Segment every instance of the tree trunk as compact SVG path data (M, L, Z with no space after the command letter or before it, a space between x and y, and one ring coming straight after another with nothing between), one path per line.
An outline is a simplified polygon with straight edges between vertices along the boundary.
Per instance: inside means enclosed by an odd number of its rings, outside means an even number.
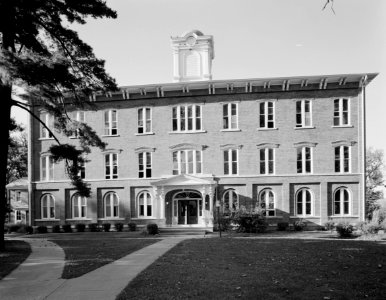
M3 126L0 126L0 141L2 141L0 148L0 202L1 200L0 209L0 222L1 226L0 241L0 251L5 250L4 232L3 228L5 220L6 205L7 201L5 184L6 186L6 172L7 168L8 148L10 123L11 103L11 99L12 85L5 85L0 82L0 98L1 104L0 115L0 119L3 120Z

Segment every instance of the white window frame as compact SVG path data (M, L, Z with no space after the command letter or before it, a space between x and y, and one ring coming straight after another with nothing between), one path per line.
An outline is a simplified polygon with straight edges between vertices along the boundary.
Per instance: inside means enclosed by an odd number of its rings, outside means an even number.
M153 159L152 156L152 152L139 152L138 155L138 178L152 178L152 163ZM147 171L150 170L150 176L147 176ZM141 155L142 157L142 164L140 163L141 161ZM149 156L150 158L150 162L148 161ZM141 168L141 164L142 166L142 171ZM141 175L142 173L142 177Z
M301 188L296 192L295 197L295 215L298 217L303 217L305 218L310 217L314 215L314 196L310 188ZM302 194L302 214L298 213L298 196L301 192ZM306 198L307 191L310 195L310 214L306 214L307 203L306 202Z
M22 221L22 211L18 210L15 210L15 222Z
M239 174L239 149L231 148L229 149L227 149L223 150L223 161L224 175L228 175L230 176ZM234 164L232 152L235 151L236 151L236 160L237 158L236 164L237 168L236 172L234 172L233 167L233 162ZM228 165L228 173L226 173L226 169L225 167L227 163ZM228 155L228 161L226 161L225 153L229 154Z
M266 217L275 217L276 215L276 198L275 194L271 188L266 188L262 190L261 190L259 194L259 199L260 207L266 211L264 213ZM269 193L272 193L273 199L273 209L270 209L269 206L270 202ZM265 196L263 200L263 195Z
M334 148L334 171L337 173L351 173L351 147L346 145L342 145ZM348 157L347 159L344 155L344 151L346 147L348 150ZM346 159L348 161L347 166L348 164L348 170L346 171L344 167L345 167L345 163ZM338 161L339 166L339 170L336 169L336 165ZM337 149L339 149L339 154L337 158L336 153Z
M186 174L203 174L203 154L202 150L187 149L185 150L181 150L173 151L172 155L173 165L173 175ZM192 152L192 153L193 161L192 159L193 167L193 172L189 172L189 153ZM201 161L197 161L197 153L200 153L200 157ZM182 174L183 165L185 165L185 172L183 173ZM177 169L175 168L175 164L177 161ZM199 167L200 165L200 172L198 172ZM175 158L176 155L176 160Z
M223 130L238 130L239 128L239 110L238 103L232 102L231 103L227 103L223 104ZM232 115L232 106L235 106L236 110L236 114L234 115ZM235 122L232 122L232 117L235 116ZM224 115L224 111L225 109L225 113Z
M107 192L104 196L103 199L104 215L105 219L114 219L119 218L119 198L117 194L117 193L110 191L111 192ZM110 216L107 216L108 209L107 202L108 201L106 201L109 196L110 204ZM115 206L114 201L116 199L116 204ZM116 211L115 209L116 207Z
M262 129L276 129L276 123L275 118L276 120L275 111L276 106L275 101L262 101L264 102L259 102L259 112L260 110L259 119L259 128ZM269 106L270 102L272 105L272 116L273 120L268 120L269 114L270 116L268 109L269 111ZM261 119L263 115L264 119L264 124L261 124ZM269 127L269 122L270 122L274 123L272 127ZM263 112L262 109L262 105L263 107Z
M53 116L47 112L43 112L41 115L41 120L52 132L54 128L54 116ZM51 133L41 124L40 125L41 130L40 133L40 138L43 139L53 139L53 137Z
M119 166L118 153L114 152L110 152L112 153L106 153L104 156L105 170L105 179L110 179L110 180L119 178ZM116 174L114 174L114 156L116 156ZM107 170L108 167L109 169L109 174L106 172ZM108 156L108 163L107 165L106 159Z
M75 219L86 219L87 217L87 198L82 196L81 197L79 193L75 193L71 198L72 214L72 218ZM76 210L77 209L78 216L77 217L75 216ZM82 216L83 210L84 212L84 216ZM84 204L82 204L82 203L84 199ZM84 207L84 211L83 209Z
M226 190L225 190L222 197L223 207L223 213L229 213L238 209L239 207L239 196L235 189L231 188ZM225 198L229 193L229 207L227 212L226 208L226 203ZM234 204L233 198L234 194L236 197L236 201Z
M309 128L313 126L312 109L312 101L308 99L304 99L302 100L297 100L295 105L296 123L295 127L298 128ZM307 121L306 114L306 105L307 101L309 104L309 124L306 124L306 119ZM300 113L298 113L297 108L299 102L300 104ZM299 124L298 121L298 114L300 114L301 121Z
M21 202L21 192L19 191L15 191L15 196L16 202Z
M118 134L118 111L114 109L110 109L112 110L108 110L104 111L104 135L107 136L117 136ZM115 117L116 121L113 121L113 114L115 114Z
M152 108L150 107L142 107L137 109L137 133L138 135L145 134L151 134L152 132ZM147 110L151 111L150 112L150 119L147 118L146 115ZM149 126L149 130L147 130L147 126L148 122L150 124ZM142 132L140 132L141 130L139 129L142 129Z
M261 175L271 175L275 174L275 149L273 148L263 148L259 149L259 158L260 162L259 169ZM272 151L272 153L273 161L269 160L269 152ZM269 163L272 162L272 171L270 174L269 169ZM261 153L264 152L264 160L261 159ZM265 172L262 172L262 167L263 163L264 165Z
M336 216L349 216L351 215L352 203L352 196L350 190L346 187L340 187L336 189L333 194L333 205L332 203L333 215ZM339 191L340 195L340 199L339 204L340 213L336 213L335 205L336 201L336 195ZM348 202L348 213L345 213L344 210L344 203L347 202ZM346 191L348 195L348 201L345 201L344 196L344 191Z
M297 174L312 174L313 172L313 147L305 146L303 147L301 147L297 148L296 159L296 164ZM306 156L306 148L309 148L310 150L310 170L308 173L306 170L307 163ZM300 149L301 151L301 159L302 165L301 172L298 172L298 155Z
M43 194L40 199L41 211L41 219L48 220L49 220L55 219L55 199L52 194L48 193L44 194ZM47 198L47 206L43 206L43 202L44 198ZM44 212L46 211L47 215L47 217L44 216ZM53 212L53 216L51 216L51 212Z
M141 218L152 218L154 213L153 204L153 199L149 191L142 191L138 194L137 199L138 217ZM143 201L144 199L143 208L143 214L141 214L141 208L142 204L140 202L141 195L143 195L144 196ZM148 210L149 206L151 210L151 214L148 214Z
M172 132L203 132L202 121L202 105L196 104L188 104L184 105L172 106ZM184 112L185 112L184 119L181 118L181 108L183 108ZM192 109L192 115L190 118L188 113L189 107L193 108ZM188 129L189 122L189 118L192 122L192 129ZM196 115L197 107L199 107L200 112L199 116ZM201 127L197 129L197 119L199 119L199 127ZM181 129L181 125L183 122L185 129ZM174 110L176 113L176 117L174 117ZM174 125L175 121L176 123L176 128Z
M333 116L333 127L344 127L351 126L351 103L350 98L336 98L338 99L334 99L333 104L334 113ZM343 123L344 117L343 119L343 114L345 113L343 109L343 103L346 99L347 103L347 123ZM338 111L335 110L335 102L338 101ZM338 124L335 124L335 120L338 120Z
M86 164L83 160L83 162L79 162L80 169L78 173L78 175L81 179L85 179L86 177Z
M41 157L40 163L41 169L41 173L40 175L41 181L50 181L54 180L54 166L55 164L53 160L51 155L44 155L42 156Z
M85 123L85 111L75 111L74 114L74 120L79 123ZM77 129L73 131L71 138L77 138L79 134L79 129Z

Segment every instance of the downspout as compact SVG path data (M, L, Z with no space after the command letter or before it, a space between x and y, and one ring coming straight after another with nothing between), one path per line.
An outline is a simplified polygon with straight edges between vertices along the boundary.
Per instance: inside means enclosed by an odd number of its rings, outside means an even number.
M365 220L365 216L366 188L366 109L365 105L366 95L365 91L367 82L367 75L365 75L361 80L361 95L362 117L362 170L362 182L363 180L362 189L362 194L361 209L360 220L363 221Z
M33 163L33 119L29 113L28 116L29 123L28 134L28 212L29 210L28 219L28 224L31 226L35 224L32 224L32 220L35 219L35 212L32 211L32 204L34 201L34 196L32 183L34 179L33 176L33 172L34 168ZM31 100L31 109L33 112L33 104ZM32 218L32 213L34 213L34 218Z

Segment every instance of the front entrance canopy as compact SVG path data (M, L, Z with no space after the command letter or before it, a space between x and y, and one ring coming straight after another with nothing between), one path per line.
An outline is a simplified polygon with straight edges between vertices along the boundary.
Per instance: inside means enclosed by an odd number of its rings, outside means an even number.
M210 186L216 185L216 180L215 182L212 178L210 179L205 179L190 175L184 174L180 174L182 175L173 176L169 178L160 180L152 183L151 184L156 187L167 186L199 186L212 185Z

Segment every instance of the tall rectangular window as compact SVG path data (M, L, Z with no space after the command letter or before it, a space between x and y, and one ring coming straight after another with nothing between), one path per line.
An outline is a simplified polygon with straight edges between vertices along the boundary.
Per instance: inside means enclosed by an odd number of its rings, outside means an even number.
M116 153L110 153L105 155L105 178L108 179L117 179L118 177L118 154Z
M202 151L196 150L181 150L173 152L173 175L184 174L202 174Z
M81 179L85 179L86 176L84 175L86 175L85 170L86 172L85 167L85 162L80 162L79 165L80 169L79 167L79 171L78 175Z
M236 149L226 149L228 150L224 150L224 175L237 175L238 173L238 150Z
M140 152L142 153L138 153L139 163L139 170L138 177L141 178L151 178L152 176L152 157L151 152Z
M139 134L150 133L152 132L152 119L151 108L142 108L138 109L138 132Z
M310 100L301 100L296 102L296 126L297 128L308 127L312 126L312 104Z
M182 106L176 106L172 108L172 125L173 131L190 132L198 131L202 130L202 109L200 105L188 105Z
M339 98L341 99L335 99L334 102L334 120L333 122L334 126L342 126L349 125L350 123L350 114L349 99Z
M297 149L297 173L312 173L312 149L309 147L302 147Z
M267 129L271 128L275 128L275 123L274 106L274 102L268 101L264 102L260 102L260 120L259 125L260 123L260 128Z
M54 162L51 156L47 155L41 157L41 180L44 181L49 181L54 179Z
M73 113L73 118L76 122L80 123L84 123L85 121L85 112L83 111L77 111ZM73 131L72 137L77 137L79 134L79 129L77 129Z
M41 116L41 120L52 132L54 128L54 117L48 113L42 113ZM42 125L41 126L40 138L53 138L52 134Z
M350 148L347 146L337 146L339 147L335 147L335 172L343 173L347 173L350 172Z
M223 104L223 129L238 129L238 104L236 103L226 103L228 104Z
M270 174L274 174L274 149L270 148L266 148L264 149L260 149L260 174L266 174L264 175Z
M117 111L115 110L109 110L104 112L104 120L105 126L104 131L104 135L117 135L118 133L118 128Z

